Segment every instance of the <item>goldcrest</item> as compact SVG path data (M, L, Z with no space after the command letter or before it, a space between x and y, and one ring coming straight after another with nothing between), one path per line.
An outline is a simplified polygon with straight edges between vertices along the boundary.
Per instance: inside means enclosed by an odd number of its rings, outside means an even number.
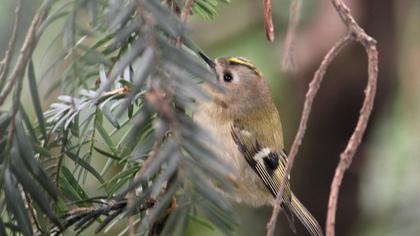
M230 166L232 171L226 178L231 181L234 191L228 196L236 201L254 206L271 205L275 204L275 199L285 172L287 157L284 147L281 120L266 81L259 70L246 59L239 57L222 57L212 60L200 52L201 56L215 73L217 82L223 89L218 89L208 84L203 85L204 89L210 97L209 101L198 102L197 110L193 117L196 122L209 132L221 147L214 150L217 156ZM291 191L289 175L288 177L283 195L282 207L291 225L293 231L294 229L293 220L295 215L305 227L311 235L323 235L321 227L317 221Z

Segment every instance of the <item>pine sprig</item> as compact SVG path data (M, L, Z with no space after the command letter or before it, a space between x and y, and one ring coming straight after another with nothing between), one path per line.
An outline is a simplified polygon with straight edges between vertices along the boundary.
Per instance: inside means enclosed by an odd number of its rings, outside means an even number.
M210 149L213 140L191 118L196 101L208 98L197 83L204 81L214 84L212 74L195 54L197 47L186 34L184 22L180 22L178 1L115 1L99 0L55 1L45 0L43 4L52 10L37 25L35 31L37 39L54 23L65 21L61 35L63 50L44 75L55 68L65 67L61 77L48 92L60 88L60 96L43 112L41 107L37 82L45 76L37 77L36 58L29 62L27 68L32 99L37 120L34 125L20 105L15 107L16 117L6 112L0 114L0 147L7 152L2 153L0 182L5 191L0 194L1 208L0 232L11 232L29 235L36 233L58 233L73 229L77 233L81 233L92 224L96 224L96 231L106 230L126 217L132 222L122 232L129 230L141 233L174 233L181 235L189 219L197 219L196 213L201 212L209 222L227 233L231 232L233 225L231 208L211 185L215 184L228 191L229 187L221 177L226 170ZM192 6L192 13L211 19L216 15L215 6L222 0L196 0ZM86 187L87 176L91 176L105 195L100 202L92 202L91 191ZM51 222L50 226L32 227L30 222ZM92 162L97 158L106 159L105 166L99 167ZM82 12L88 12L89 22L81 21ZM139 206L147 206L147 211L139 210ZM174 42L184 42L180 48ZM26 198L21 198L21 192L25 193ZM17 92L16 102L21 98ZM147 203L153 198L153 204Z

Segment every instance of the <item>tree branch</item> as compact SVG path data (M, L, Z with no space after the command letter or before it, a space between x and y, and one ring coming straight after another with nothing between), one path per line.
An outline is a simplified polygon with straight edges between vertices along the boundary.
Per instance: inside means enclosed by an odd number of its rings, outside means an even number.
M145 100L155 107L160 113L162 117L165 117L168 122L172 123L176 120L170 110L169 106L166 102L164 97L165 97L164 93L158 86L154 85L149 92L145 94ZM156 139L153 145L152 149L148 155L148 158L144 162L140 169L139 169L135 175L134 180L135 181L142 178L145 172L153 162L156 158L157 154L159 153L162 142L163 137L165 133L161 131L156 134ZM127 205L129 209L133 206L135 197L135 190L131 190L127 195ZM134 221L131 215L128 218L128 235L135 235Z
M274 40L274 31L272 19L271 10L271 0L263 0L263 6L264 18L264 22L265 30L267 38L270 42L273 42Z
M142 166L135 175L134 179L143 178L141 177L145 171L151 164L155 159L158 152L159 152L161 144L161 139L159 138L158 137L153 145L152 149L148 156L149 156L145 161ZM135 235L134 220L131 214L128 217L128 235L131 236ZM135 189L127 194L127 205L129 209L133 206L135 198Z
M347 44L350 40L350 35L346 35L331 48L324 58L314 76L310 84L307 92L303 110L300 122L298 131L293 142L290 153L288 157L288 161L285 172L285 176L288 176L290 172L292 167L306 130L307 124L311 110L314 99L319 89L320 85L323 80L326 71L329 65L333 60L339 53ZM282 196L284 191L285 183L288 178L283 178L276 198L276 203L273 209L272 215L268 224L267 225L267 236L272 236L274 233L275 225L282 201Z
M370 116L376 91L376 87L378 71L378 53L376 47L376 41L365 33L363 29L357 24L346 5L340 0L331 0L332 4L338 13L341 19L347 28L348 34L334 45L326 55L314 76L307 93L300 123L299 129L293 142L284 177L281 183L271 218L267 225L267 235L272 236L274 232L276 220L280 209L286 178L289 174L303 138L313 101L328 66L331 62L351 39L360 43L365 49L368 56L368 82L365 91L365 98L360 113L356 127L344 151L340 156L340 161L336 169L334 178L332 182L328 206L326 229L326 236L334 236L335 231L334 228L339 188L341 184L345 171L350 165L354 155L360 143L367 126L367 123Z
M25 37L24 43L23 44L15 66L11 74L10 78L5 86L5 88L1 91L0 96L0 105L2 105L10 93L15 84L18 79L24 75L25 69L28 62L37 43L38 39L36 36L36 31L39 26L47 14L48 10L44 7L41 7L35 15Z
M373 107L376 90L378 71L378 52L376 48L376 41L365 33L363 29L356 23L349 10L341 0L332 0L332 3L339 14L342 20L346 25L356 41L362 44L368 56L368 81L365 90L365 97L354 132L351 136L345 149L341 154L339 163L336 168L334 177L331 185L331 189L329 198L326 225L326 236L335 236L335 223L339 190L346 170L347 170L352 162L355 153L360 144L366 129L369 118Z
M2 89L5 82L5 79L9 71L10 64L14 50L15 50L16 41L17 37L17 29L20 21L21 7L21 0L18 0L17 3L15 10L15 19L12 31L11 37L9 41L7 50L6 51L4 59L0 62L1 63L0 74L0 90Z
M105 216L104 220L95 228L95 233L99 233L105 226L117 216L122 213L124 209L128 208L127 200L121 200L117 201L113 200L103 200L99 206L92 207L86 208L76 208L71 210L61 217L64 222L64 230L75 224L74 230L80 232L101 216ZM136 211L140 212L144 211L154 206L155 201L151 199L146 199L143 203L136 207ZM57 234L63 231L58 229Z

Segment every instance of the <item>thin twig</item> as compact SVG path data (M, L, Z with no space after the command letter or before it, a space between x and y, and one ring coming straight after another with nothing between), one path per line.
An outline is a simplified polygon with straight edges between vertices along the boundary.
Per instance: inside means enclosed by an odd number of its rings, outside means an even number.
M329 198L326 225L326 236L335 236L335 223L339 190L346 170L347 170L352 162L355 153L360 144L366 129L369 118L373 107L376 91L378 72L378 52L376 48L376 41L365 33L363 29L357 24L346 5L340 0L332 0L333 5L339 14L342 20L354 36L355 40L362 44L368 56L368 79L365 91L365 97L354 132L351 136L345 149L341 154L339 163L336 168L334 177L331 185L331 189Z
M0 105L2 105L10 93L15 84L18 79L24 75L25 69L28 62L37 43L38 39L36 36L36 32L39 26L45 18L49 10L42 6L35 15L25 37L25 39L19 54L16 64L11 74L10 78L5 86L5 88L1 91L0 96Z
M32 201L27 192L24 193L25 200L27 204L27 206L31 215L32 221L33 221L32 224L36 226L37 230L41 233L44 233L37 219L35 211L33 206Z
M285 38L283 53L282 68L285 71L295 71L296 68L294 60L294 38L296 33L296 29L299 21L300 15L301 4L301 0L292 0L289 11L289 18L287 32Z
M149 154L147 159L145 161L142 166L137 172L135 175L134 179L136 179L141 178L143 174L146 170L151 164L154 160L161 147L161 141L162 139L158 137L153 145L152 149ZM134 222L133 216L129 214L128 219L128 235L132 236L135 235ZM127 194L127 208L129 209L133 206L135 198L135 189Z
M153 106L164 120L171 124L175 124L175 118L172 113L168 103L165 99L165 92L160 89L157 84L153 84L149 92L144 95L145 99L149 104ZM146 159L141 167L134 176L133 183L139 179L143 178L143 176L146 171L155 159L160 149L166 131L161 131L156 133L156 139L150 152L147 159ZM128 235L135 235L134 222L132 216L128 216ZM134 190L127 193L128 205L128 209L130 209L134 203L135 194L135 190Z
M57 234L68 228L73 225L75 225L75 230L79 231L90 224L94 220L98 219L99 217L103 216L105 217L100 225L95 229L95 233L99 233L106 225L118 215L122 213L122 211L128 207L128 204L126 200L122 200L116 201L115 200L105 201L105 198L104 201L100 203L100 205L92 207L84 207L76 208L72 209L62 216L62 220L64 225L64 229L58 229ZM136 211L141 212L149 209L155 205L155 201L151 199L146 199L145 201L137 206Z
M185 24L191 11L194 0L186 0L183 8L181 12L181 17L180 15L181 22ZM176 42L176 46L179 47L181 46L181 36L178 36Z
M17 3L15 10L15 19L12 31L11 37L9 41L7 50L6 51L4 59L1 61L0 78L0 90L2 89L5 82L5 78L6 78L9 71L10 64L14 50L15 50L16 41L17 37L17 29L20 21L21 9L21 0L18 0Z
M292 167L295 158L304 135L313 100L318 90L323 77L329 64L344 46L352 39L362 44L366 51L368 56L368 82L365 91L365 98L360 113L356 127L344 151L340 156L340 161L336 169L335 175L332 182L329 200L326 227L326 236L334 236L334 227L339 188L341 184L345 171L350 165L354 155L360 143L367 126L367 123L370 116L376 91L376 87L378 70L378 53L376 47L376 41L365 33L363 29L357 24L346 5L340 0L330 0L338 13L341 19L347 28L348 35L335 44L333 48L328 52L320 66L316 72L307 93L298 132L295 138L292 146L284 176L288 176ZM286 178L283 178L276 200L272 215L267 225L267 235L273 235L276 221L281 205Z
M274 30L271 12L271 0L263 0L263 6L264 18L264 22L265 30L267 38L270 42L273 42L274 40Z
M325 56L314 76L310 84L307 92L303 110L300 122L298 131L293 142L290 153L288 157L288 162L286 167L285 176L289 175L306 130L307 123L311 110L314 99L319 89L321 83L324 77L326 71L329 65L333 60L339 53L347 44L350 40L350 35L346 35L333 46ZM285 183L288 178L283 178L276 198L276 203L274 206L272 214L269 222L267 225L267 236L272 236L274 233L275 225L282 201L282 196L284 191Z

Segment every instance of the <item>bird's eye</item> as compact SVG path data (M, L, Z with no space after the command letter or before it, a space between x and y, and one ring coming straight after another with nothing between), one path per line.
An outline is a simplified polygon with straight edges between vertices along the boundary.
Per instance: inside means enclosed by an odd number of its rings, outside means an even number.
M233 79L233 77L231 73L229 72L224 72L223 78L225 82L231 82Z

